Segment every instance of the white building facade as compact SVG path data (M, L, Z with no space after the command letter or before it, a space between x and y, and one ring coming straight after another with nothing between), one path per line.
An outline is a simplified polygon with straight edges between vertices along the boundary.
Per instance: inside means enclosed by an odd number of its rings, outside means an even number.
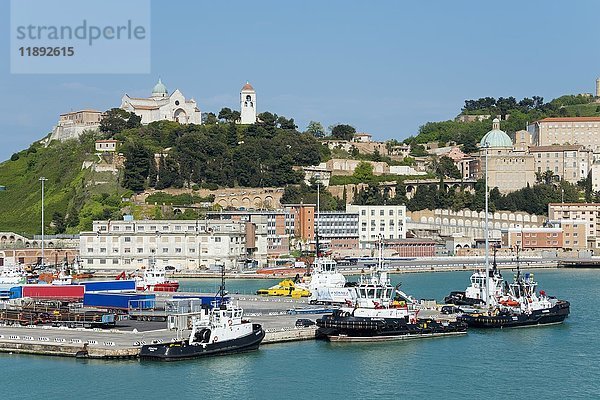
M169 95L166 87L159 78L158 82L153 88L151 97L147 98L139 98L131 97L127 94L123 95L120 108L137 115L141 117L141 124L147 124L161 120L174 121L183 124L193 123L194 124L201 124L201 112L194 99L186 99L178 89Z
M402 205L346 205L346 213L354 213L358 214L359 239L359 247L362 249L375 247L380 234L384 240L393 239L406 239L406 206Z
M155 257L157 265L171 265L183 270L213 269L219 265L224 265L226 269L237 269L243 265L247 255L246 240L246 223L232 221L188 220L145 220L143 221L93 221L93 231L80 233L80 255L85 269L114 270L135 270L147 265L150 258Z

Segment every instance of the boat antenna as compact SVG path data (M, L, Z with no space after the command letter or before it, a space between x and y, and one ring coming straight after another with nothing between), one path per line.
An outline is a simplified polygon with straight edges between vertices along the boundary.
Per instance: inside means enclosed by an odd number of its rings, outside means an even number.
M520 268L519 251L519 247L520 246L516 245L516 259L517 277L517 281L519 280L520 276Z
M221 284L219 290L217 294L220 298L220 305L224 305L224 298L226 293L225 290L225 267L223 263L221 266Z
M485 228L484 232L485 236L485 256L486 278L486 299L485 303L487 307L491 306L490 298L489 261L489 218L488 179L488 154L489 144L487 141L484 143L485 155L485 168L484 172L485 182Z
M316 248L315 255L316 258L319 258L320 254L319 237L319 220L320 198L320 183L321 182L317 181L317 206L316 210L315 229L315 244Z

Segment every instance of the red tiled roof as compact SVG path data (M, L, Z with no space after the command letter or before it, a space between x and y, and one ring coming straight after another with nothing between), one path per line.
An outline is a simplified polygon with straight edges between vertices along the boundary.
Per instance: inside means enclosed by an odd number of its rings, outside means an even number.
M242 91L247 91L245 90L254 91L254 89L251 84L250 85L248 81L242 88Z

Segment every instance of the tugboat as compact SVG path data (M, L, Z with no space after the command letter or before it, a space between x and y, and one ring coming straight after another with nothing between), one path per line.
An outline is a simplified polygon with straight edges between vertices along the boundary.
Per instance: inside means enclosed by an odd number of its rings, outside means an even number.
M486 268L485 279L485 303L477 309L464 312L457 317L457 321L465 322L469 327L480 328L501 328L531 326L562 323L568 316L570 312L570 302L547 296L544 291L536 292L537 284L533 278L533 274L526 273L523 277L520 272L517 246L517 272L512 283L506 284L502 292L498 293L497 288L493 280L494 272L490 271L489 260L488 199L487 172L487 151L489 146L484 137L481 142L486 151L485 188L485 264Z
M470 279L471 285L464 291L453 291L443 299L445 303L460 306L471 306L482 305L486 302L487 295L486 274L485 270L477 270L471 275ZM498 297L502 295L504 290L503 286L504 282L503 276L497 267L496 256L497 247L494 246L493 262L491 270L489 274L489 284L492 295Z
M152 257L149 262L149 267L144 270L142 277L135 277L136 285L136 289L140 291L171 292L176 292L179 288L179 282L175 280L168 280L166 277L166 270L157 266L154 258ZM122 274L118 278L122 278Z
M325 337L330 341L386 341L466 334L467 325L463 322L447 320L442 321L431 318L418 319L419 309L413 298L391 285L387 272L382 269L382 244L380 239L380 250L379 262L376 268L372 270L369 279L362 276L360 282L354 289L356 293L356 300L337 310L332 314L324 316L316 321L318 328L318 335Z
M310 292L310 296L309 300L310 304L318 304L341 305L356 298L356 293L353 288L355 284L347 282L343 274L338 271L336 261L324 255L320 245L318 219L319 221L320 197L319 199L320 187L318 187L317 194L317 213L315 221L315 258L309 269L310 276L305 277L305 281L299 285L304 287Z
M168 361L172 361L217 355L245 352L257 349L264 338L265 333L260 324L251 323L243 317L243 309L233 304L225 299L224 269L223 268L221 287L217 296L221 296L218 302L212 309L203 309L201 316L193 317L191 334L187 339L165 343L146 345L142 346L140 353L141 359L148 359Z
M530 273L521 274L517 263L517 272L512 283L508 284L503 296L492 296L487 309L463 314L456 318L475 328L503 328L555 324L562 323L568 316L570 312L570 302L546 295L543 290L536 293L537 283L534 279L534 275Z

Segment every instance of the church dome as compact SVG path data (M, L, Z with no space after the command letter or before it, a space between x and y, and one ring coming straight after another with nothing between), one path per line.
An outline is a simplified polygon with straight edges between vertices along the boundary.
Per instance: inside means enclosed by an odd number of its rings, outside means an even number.
M168 93L166 86L162 83L161 79L159 78L158 82L154 87L152 91L152 95L154 96L157 95L164 96L162 95L167 95Z
M512 139L507 135L504 131L500 130L500 122L496 117L493 121L493 129L484 135L480 142L480 147L484 148L488 146L491 148L498 147L512 147L513 145Z

